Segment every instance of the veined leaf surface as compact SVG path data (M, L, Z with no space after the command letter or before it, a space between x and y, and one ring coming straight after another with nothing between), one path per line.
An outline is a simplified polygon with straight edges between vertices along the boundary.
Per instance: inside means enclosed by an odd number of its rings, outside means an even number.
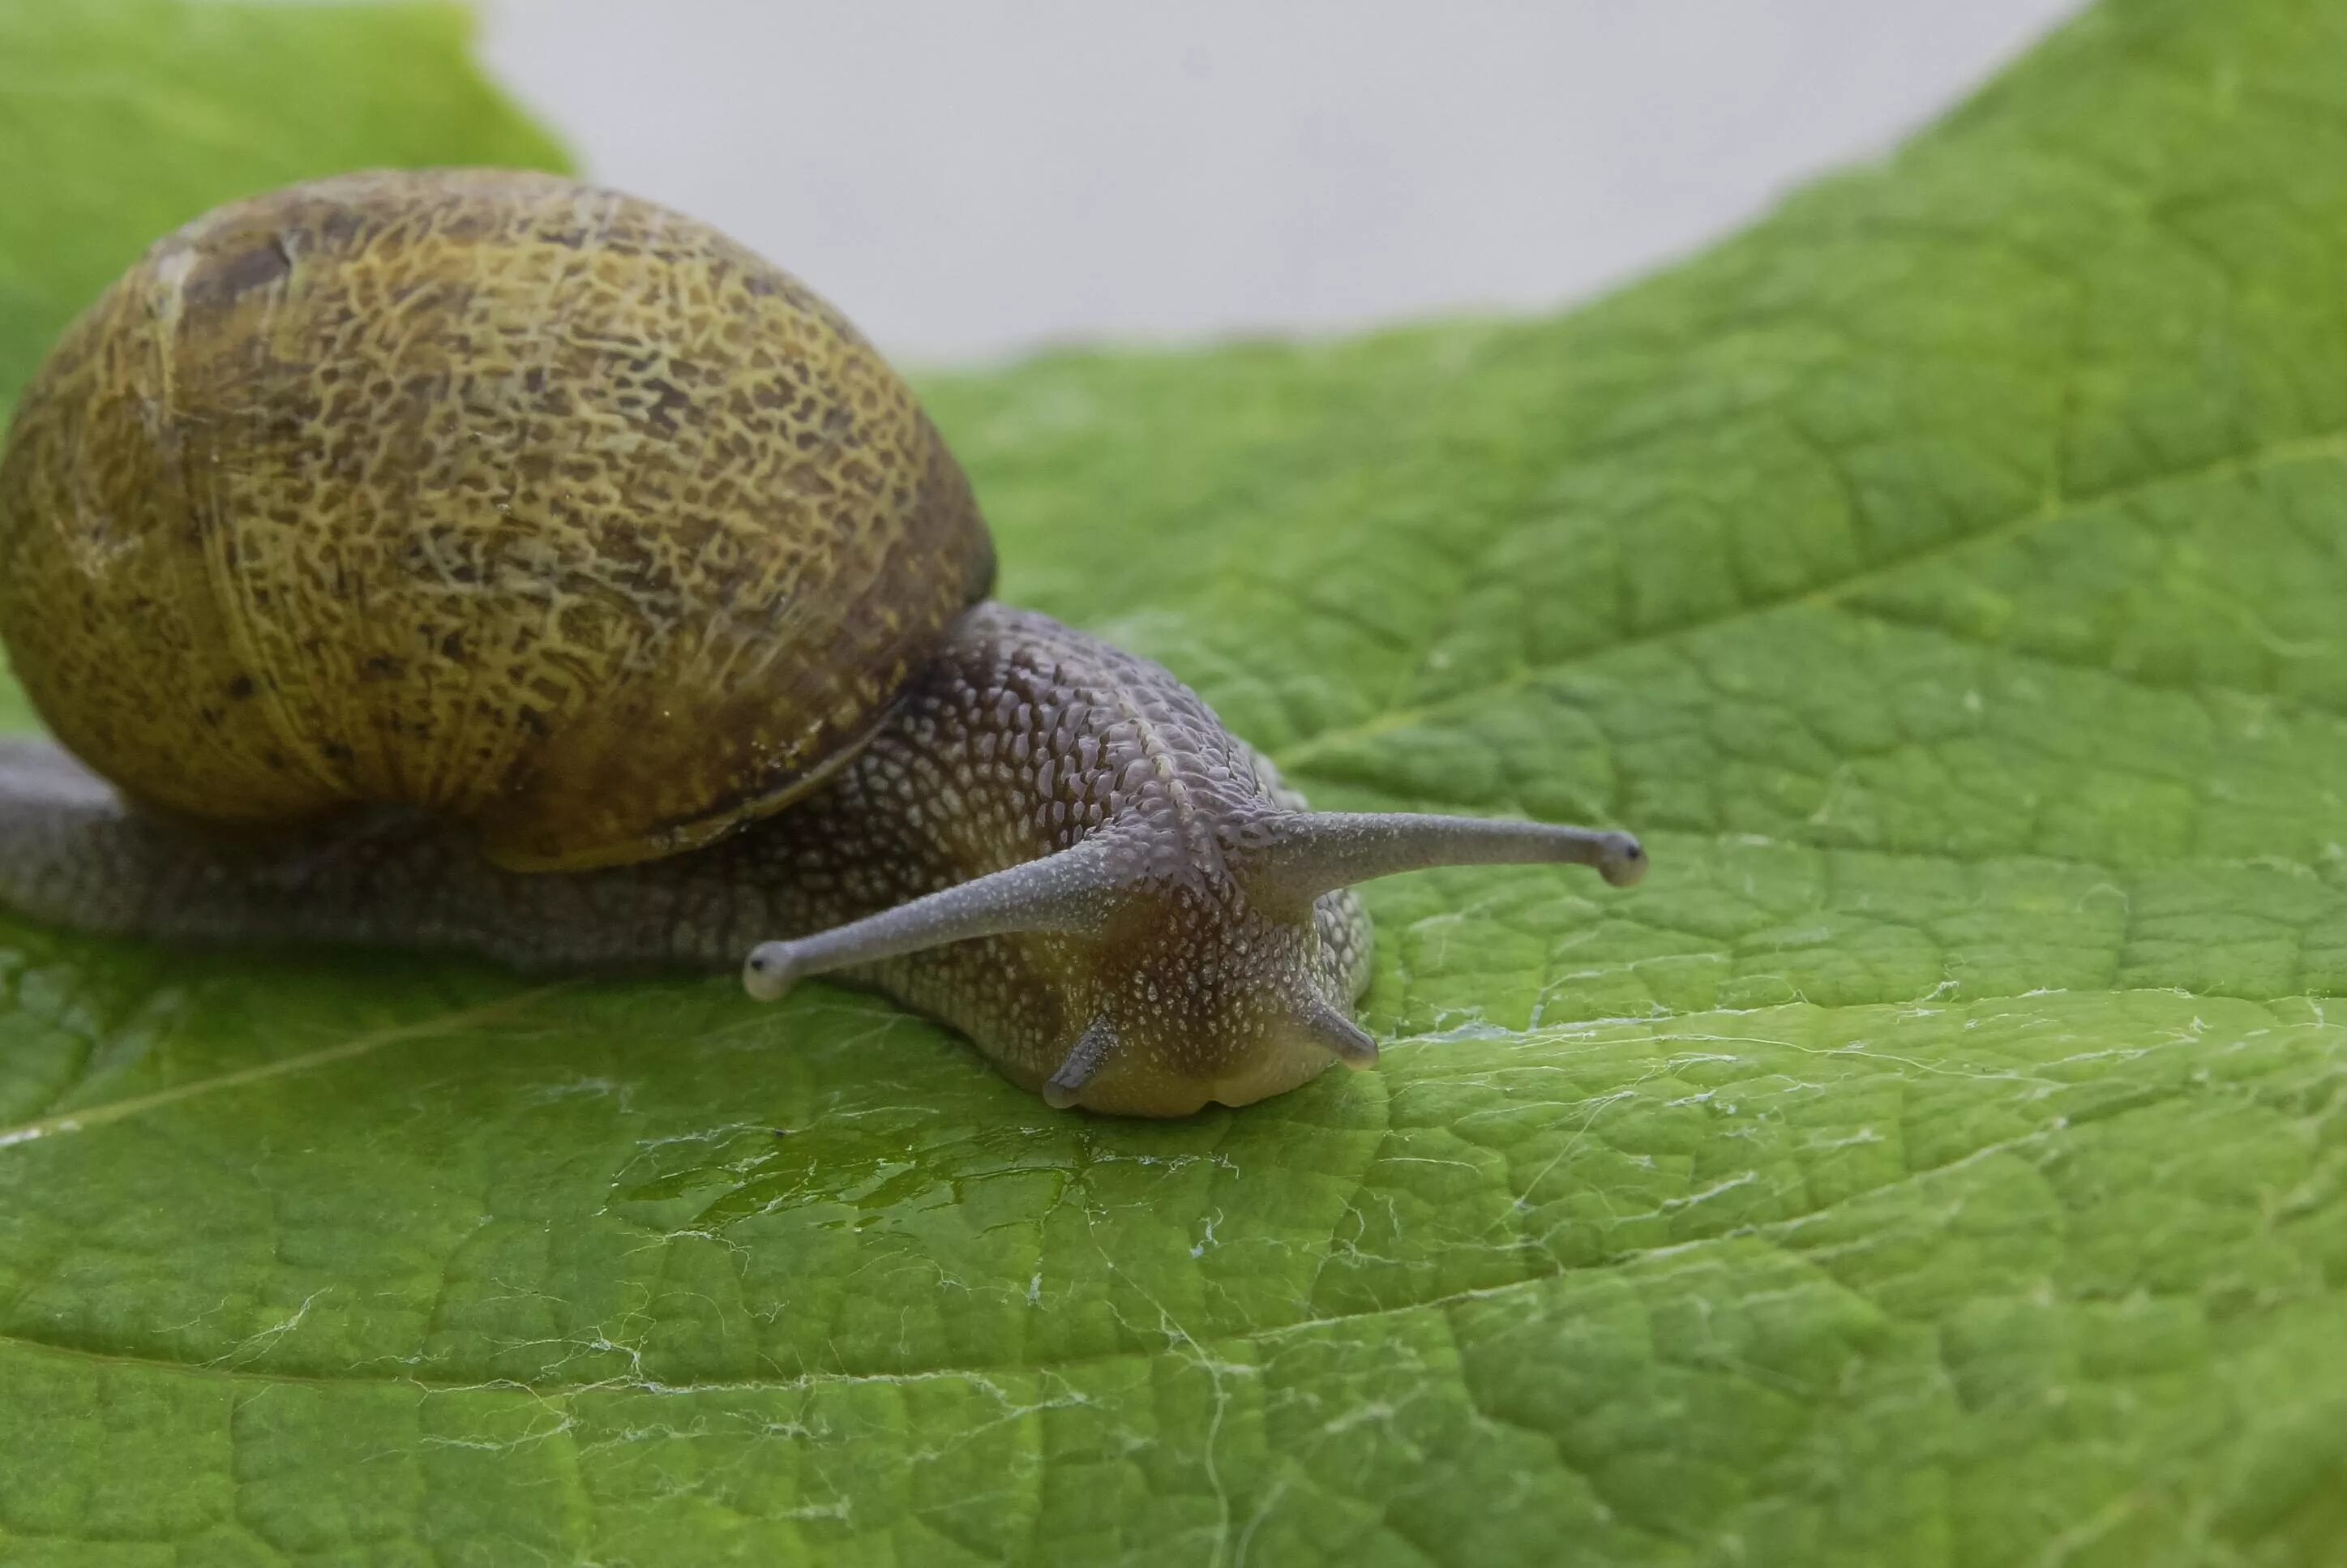
M1332 344L1071 355L926 385L1000 534L1007 592L1170 662L1327 804L1506 812L1636 827L1655 867L1634 894L1542 871L1451 871L1374 886L1383 1069L1174 1126L1060 1116L996 1078L966 1045L875 999L814 986L778 1010L745 1003L729 979L531 987L463 963L367 956L194 956L0 923L0 1552L26 1562L661 1562L2321 1563L2347 1542L2347 1028L2331 1019L2347 957L2347 13L2299 0L2126 0L2093 12L1883 165L1816 187L1711 254L1559 319L1427 327ZM228 133L138 191L140 230L54 271L46 236L0 217L0 363L11 374L148 232L282 168ZM435 143L389 104L311 161L374 162L543 146L486 108ZM281 107L232 84L210 100L143 55L119 100L274 142ZM471 80L428 19L361 10L284 19L288 37L433 36L426 96Z

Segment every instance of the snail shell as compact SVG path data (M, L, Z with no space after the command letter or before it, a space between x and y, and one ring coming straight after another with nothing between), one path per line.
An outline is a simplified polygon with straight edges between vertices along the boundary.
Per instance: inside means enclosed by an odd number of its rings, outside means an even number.
M991 586L992 548L965 478L906 385L840 314L792 278L706 226L633 198L541 173L444 170L358 174L296 187L217 210L159 242L72 326L23 399L0 467L0 629L32 702L61 742L129 796L163 813L220 825L286 824L372 803L421 807L469 825L488 857L509 869L586 868L688 849L801 796L856 750L956 617Z

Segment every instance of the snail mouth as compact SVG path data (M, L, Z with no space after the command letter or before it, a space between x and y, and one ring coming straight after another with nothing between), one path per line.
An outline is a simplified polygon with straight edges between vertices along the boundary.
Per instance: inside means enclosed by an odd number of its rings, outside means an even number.
M1358 1072L1376 1067L1379 1052L1375 1040L1338 1010L1322 1004L1251 1057L1242 1071L1218 1077L1211 1087L1213 1101L1235 1108L1288 1091L1314 1080L1337 1063Z
M1096 1018L1081 1034L1040 1092L1057 1110L1089 1109L1157 1115L1184 1115L1214 1102L1235 1108L1296 1088L1338 1062L1359 1071L1375 1066L1379 1057L1377 1041L1340 1009L1308 993L1278 1022L1210 1076L1192 1076L1148 1061L1128 1063L1124 1074L1111 1071L1128 1046L1123 1034L1105 1017Z
M1102 1072L1096 1078L1073 1086L1058 1073L1042 1087L1042 1097L1054 1110L1089 1112L1105 1115L1170 1119L1192 1115L1216 1105L1238 1108L1289 1091L1323 1074L1340 1059L1298 1041L1286 1041L1258 1050L1235 1068L1207 1079L1157 1071Z
M1216 1080L1212 1088L1212 1102L1237 1108L1293 1091L1314 1080L1328 1070L1332 1060L1323 1053L1290 1048L1265 1054L1249 1072Z

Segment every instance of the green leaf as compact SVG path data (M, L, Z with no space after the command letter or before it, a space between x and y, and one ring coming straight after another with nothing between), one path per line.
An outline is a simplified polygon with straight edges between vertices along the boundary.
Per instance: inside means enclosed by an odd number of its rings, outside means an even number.
M2296 0L2134 0L2096 10L1883 166L1818 187L1712 254L1569 317L1179 355L1071 355L928 388L999 527L1010 593L1170 661L1329 805L1426 805L1626 823L1647 835L1655 871L1633 895L1539 871L1455 871L1375 886L1383 1070L1170 1127L1053 1115L939 1030L846 990L753 1008L725 980L530 989L468 966L396 958L196 957L0 925L0 1553L30 1562L1380 1562L2321 1563L2347 1538L2347 1029L2330 1019L2347 967L2347 12Z

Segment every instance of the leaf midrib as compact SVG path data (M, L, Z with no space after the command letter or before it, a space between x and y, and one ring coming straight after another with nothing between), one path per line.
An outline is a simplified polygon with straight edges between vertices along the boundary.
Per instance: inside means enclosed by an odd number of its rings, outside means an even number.
M48 1114L0 1129L0 1152L61 1134L71 1133L214 1092L356 1059L395 1043L460 1032L471 1027L501 1021L568 988L570 982L560 982L523 989L482 1005L364 1032L326 1047L177 1083L160 1090Z

